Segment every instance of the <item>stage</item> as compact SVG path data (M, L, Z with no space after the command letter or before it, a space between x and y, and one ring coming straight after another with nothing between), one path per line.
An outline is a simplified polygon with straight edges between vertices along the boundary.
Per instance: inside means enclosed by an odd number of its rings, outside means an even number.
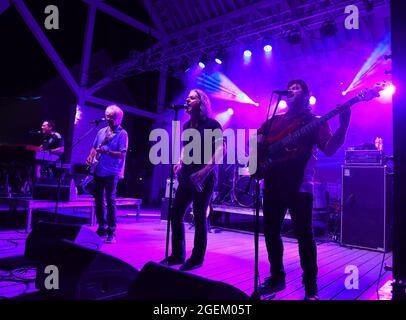
M318 247L318 255L319 275L318 280L320 300L377 300L376 288L382 261L388 265L392 265L392 253L386 254L365 250L346 248L332 242L319 242ZM202 267L190 272L206 278L225 282L242 290L248 294L252 293L254 286L254 239L253 234L246 232L240 232L227 229L217 229L221 231L208 233L208 244L206 258ZM136 208L129 210L119 209L118 218L117 243L108 245L104 244L101 250L105 253L112 255L130 264L139 270L149 261L160 261L165 254L166 220L160 220L160 212L156 210L143 208L138 220L131 217L131 213L136 213ZM2 276L0 282L0 297L7 298L17 297L32 292L36 290L33 281L25 283L8 281L4 280L4 275L8 273L4 269L8 258L16 257L24 253L25 240L28 234L22 230L0 230L0 272ZM301 271L296 240L284 237L285 248L284 261L287 274L287 288L276 295L275 300L301 300L304 296L304 292L301 282ZM268 274L269 268L263 236L261 234L260 241L259 271L262 281ZM345 284L349 273L345 274L347 266L358 267L359 283L358 289L346 289ZM391 272L383 270L379 283L381 301L388 299L389 282L392 278ZM194 230L186 223L186 237L187 253L190 254L193 241ZM32 271L24 276L34 277L35 273Z

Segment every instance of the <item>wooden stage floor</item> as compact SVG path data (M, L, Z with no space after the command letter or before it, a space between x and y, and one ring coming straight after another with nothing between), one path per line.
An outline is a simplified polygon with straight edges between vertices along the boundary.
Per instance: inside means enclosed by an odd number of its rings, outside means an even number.
M342 247L335 243L318 243L318 255L319 275L318 280L320 300L377 300L376 288L382 262L385 257L385 264L392 265L392 253L387 253L384 257L383 253ZM211 279L226 282L250 294L253 290L254 251L253 234L226 230L222 230L218 233L209 233L207 253L204 264L201 268L190 272ZM118 219L117 244L103 245L102 251L124 260L140 270L147 261L160 261L165 254L166 221L160 221L159 212L143 209L138 222L134 218L124 217L121 211ZM296 240L289 238L284 238L285 250L284 261L287 274L287 288L276 295L275 300L301 300L305 296L301 282L301 271ZM0 234L0 259L6 258L23 254L26 234L21 231L11 230L2 230ZM34 290L34 283L5 282L0 269L0 297L11 298ZM345 272L346 266L357 266L359 274L359 288L349 290L345 288L345 279L349 276ZM268 275L269 268L263 236L260 235L260 245L259 270L262 279ZM383 270L379 284L381 300L388 299L389 282L392 276L391 272ZM190 254L193 241L194 230L186 223L186 237L188 254Z

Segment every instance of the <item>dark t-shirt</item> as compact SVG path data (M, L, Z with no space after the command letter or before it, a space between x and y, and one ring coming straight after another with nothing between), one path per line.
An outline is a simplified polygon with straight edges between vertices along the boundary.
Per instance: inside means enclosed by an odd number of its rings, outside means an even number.
M197 128L193 128L199 133L200 139L200 149L201 151L197 158L199 158L199 163L190 163L190 164L183 162L181 171L177 174L179 179L186 178L203 168L207 164L204 160L208 158L211 159L215 152L215 144L216 140L220 138L214 136L209 139L205 139L205 129L207 133L212 130L219 129L222 133L222 128L220 124L215 120L211 118L200 119ZM191 121L189 120L184 124L183 129L184 134L186 129L191 129ZM192 137L187 141L183 141L183 147L187 146L188 144L192 142ZM189 150L190 157L195 156L193 153L194 151ZM221 134L221 140L223 141L223 138ZM215 174L215 170L213 170L213 174ZM184 157L187 156L185 153Z
M42 144L44 150L50 150L62 147L64 146L64 141L62 136L57 132L52 132L51 134L45 135L43 139Z
M326 143L332 136L331 130L327 122L323 122L314 130L310 133L299 138L295 144L289 146L289 152L284 151L273 159L273 163L269 170L265 176L265 187L273 190L288 191L306 191L312 188L306 188L305 184L312 184L313 177L316 158L317 148L324 151ZM302 127L312 121L315 121L318 117L309 111L305 111L292 117L287 113L275 116L272 122L271 128L265 140L268 145L280 140L284 137ZM263 134L270 121L269 119L258 131L258 135Z

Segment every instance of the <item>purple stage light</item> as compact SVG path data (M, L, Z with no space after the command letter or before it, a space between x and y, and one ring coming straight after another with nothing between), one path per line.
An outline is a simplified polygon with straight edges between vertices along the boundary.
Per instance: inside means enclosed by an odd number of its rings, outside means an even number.
M200 68L204 69L206 67L204 63L200 61L198 64Z
M249 50L245 50L244 53L244 57L249 58L252 56L252 52Z
M309 99L309 104L311 105L315 105L316 103L316 98L313 96L312 95Z
M228 115L230 115L230 116L234 114L234 110L232 108L228 108L227 111Z
M215 58L215 62L220 65L221 63L222 65L222 60L218 58Z
M270 45L266 45L264 46L264 50L266 53L270 53L272 50L272 46Z
M346 91L342 91L342 95L344 96L348 93Z
M392 84L390 84L384 91L385 94L392 95L395 93L396 89L396 87Z
M287 108L287 104L285 100L281 100L278 107L280 109L285 109Z

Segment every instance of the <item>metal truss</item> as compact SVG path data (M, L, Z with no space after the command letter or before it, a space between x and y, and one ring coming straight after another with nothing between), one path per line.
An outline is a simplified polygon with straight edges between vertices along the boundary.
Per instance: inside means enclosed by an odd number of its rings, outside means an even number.
M143 4L155 27L149 26L106 4L101 0L83 0L88 6L88 13L82 57L80 83L78 84L25 5L23 0L0 0L4 11L10 3L14 5L54 65L73 93L77 96L79 105L90 101L97 103L106 104L115 102L97 98L92 95L111 81L121 79L148 71L159 70L161 74L158 96L158 105L162 107L165 95L165 78L169 67L180 68L183 64L192 62L199 58L203 53L212 54L219 50L224 50L239 44L248 43L262 39L275 39L286 36L286 32L293 26L308 31L318 28L325 20L342 18L345 14L344 9L347 5L357 5L361 14L370 10L370 1L364 0L261 0L250 2L239 0L217 0L217 8L212 0L197 2L202 9L207 2L207 6L199 14L198 24L191 25L194 15L191 8L183 10L189 19L174 16L172 21L163 24L161 13L165 9L158 10L157 6L168 5L167 0L143 0ZM128 59L116 64L104 78L89 87L88 79L95 18L97 9L108 14L132 27L147 33L156 40L155 44L143 52L136 52ZM132 113L142 116L157 119L157 115L135 107L126 106ZM389 0L377 0L373 2L375 8L389 2ZM181 2L174 1L169 5L173 4L179 12ZM226 12L225 5L231 5L231 11ZM167 32L168 28L175 31L171 33ZM203 16L211 18L205 20Z
M370 9L367 2L362 0L356 1L352 0L330 1L321 0L301 2L302 4L293 8L285 0L267 1L258 2L226 14L163 37L160 41L144 52L139 52L130 58L115 65L106 77L92 86L87 92L91 94L107 84L111 81L121 79L148 71L159 70L162 65L180 67L186 63L196 61L203 53L212 54L219 50L229 48L242 43L251 43L256 40L267 39L275 39L286 36L286 32L294 25L308 32L320 27L321 23L328 19L344 18L345 14L344 9L347 5L357 5L361 13L366 12ZM389 2L383 0L374 2L375 8Z

